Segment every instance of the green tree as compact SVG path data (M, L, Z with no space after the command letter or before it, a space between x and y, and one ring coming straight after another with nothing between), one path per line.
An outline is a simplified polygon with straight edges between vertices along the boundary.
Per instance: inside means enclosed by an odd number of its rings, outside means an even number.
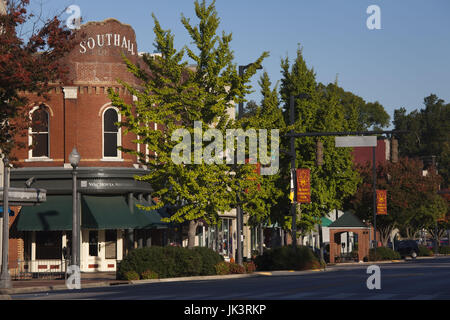
M245 130L252 129L264 129L269 132L272 130L279 130L279 137L283 137L287 132L287 130L282 111L279 107L280 103L278 95L278 88L276 84L273 88L267 72L264 72L259 81L260 90L262 97L259 107L254 101L251 105L249 102L250 107L243 118L237 125ZM285 197L284 188L280 186L281 179L280 172L275 173L277 174L260 177L259 183L260 199L265 203L258 207L263 210L258 214L253 214L253 219L249 222L254 225L263 222L270 224L277 223L282 226L285 224L285 215L280 213L277 209L278 203ZM269 133L267 144L270 146L272 142L272 138ZM273 155L269 153L268 156L270 157Z
M399 136L399 151L401 156L414 157L419 157L427 161L433 156L435 157L439 173L443 178L442 184L445 189L449 185L450 165L450 103L446 104L444 100L439 99L436 95L432 94L424 99L425 108L420 110L415 110L408 114L405 108L395 109L394 116L394 124L396 130L408 130L408 134L403 134Z
M311 204L302 204L299 226L303 233L309 232L320 219L333 209L339 209L343 207L344 200L355 192L359 179L358 173L353 170L351 151L347 148L335 148L335 142L334 137L322 137L324 165L316 167L316 138L310 137L296 139L297 168L311 168L311 182L312 200ZM296 120L294 128L296 132L315 132L334 131L355 130L356 120L347 119L347 114L341 101L337 85L330 85L325 91L323 86L317 84L314 70L307 67L300 48L292 67L287 57L281 63L283 77L281 81L281 98L284 103L284 112L285 120L289 120L289 107L290 95L295 96L295 114ZM289 172L285 171L283 175L286 179L284 185L289 186Z
M149 167L149 173L137 179L151 183L155 195L159 200L156 208L167 205L172 207L174 212L168 220L180 223L189 221L188 246L193 248L196 228L201 219L209 224L216 224L220 213L228 212L237 205L237 196L241 194L240 201L246 203L252 198L254 204L259 197L257 187L251 179L257 178L251 165L243 165L237 174L231 174L233 169L224 162L223 155L212 152L220 160L214 163L206 163L202 158L197 164L196 157L210 143L203 141L202 149L195 147L185 163L177 164L172 161L172 153L175 147L179 146L180 140L172 138L178 129L189 130L190 136L182 138L191 151L191 138L195 136L194 123L199 121L205 130L214 127L225 137L226 129L234 127L228 111L246 95L251 88L247 83L268 53L264 53L246 70L242 78L238 74L230 44L232 38L231 34L217 35L219 21L214 1L208 6L205 1L195 1L195 13L199 20L198 25L191 25L190 20L182 15L181 21L192 40L193 48L186 46L178 52L174 47L174 37L169 30L163 30L153 14L156 49L161 53L161 57L143 56L144 66L134 65L124 57L129 70L143 83L139 88L120 81L137 99L134 106L127 104L113 91L108 92L113 104L119 107L125 118L120 125L128 132L132 132L138 137L134 142L146 145L155 155L146 161L145 154L130 150L123 150L137 155ZM196 64L196 68L189 68L183 59L186 53ZM217 137L213 137L212 143L224 148L224 142ZM160 125L165 129L154 131L148 124L152 122Z

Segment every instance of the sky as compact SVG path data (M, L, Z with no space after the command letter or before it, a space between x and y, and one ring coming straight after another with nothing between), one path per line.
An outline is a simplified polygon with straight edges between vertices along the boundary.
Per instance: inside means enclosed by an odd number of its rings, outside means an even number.
M394 110L403 107L410 111L423 108L423 99L432 93L450 103L450 0L281 0L277 1L257 0L216 0L216 7L221 21L219 31L233 34L231 45L237 65L245 65L254 61L266 50L271 54L263 63L264 70L268 73L274 86L281 78L280 60L287 57L293 62L297 51L300 46L308 66L314 68L317 81L327 84L338 79L338 84L346 90L358 95L368 102L379 101L393 118ZM153 20L150 13L155 14L164 29L170 29L174 35L176 48L181 48L185 45L191 45L191 40L180 20L182 14L196 24L193 0L130 0L126 1L94 0L31 0L34 6L41 3L48 15L61 12L67 7L74 4L80 7L83 21L100 21L112 17L132 26L136 33L139 52L154 52ZM369 5L377 5L380 9L381 29L368 30L367 21L374 12L366 13ZM245 98L259 102L261 98L257 82L263 71L259 71L252 80L254 92ZM64 13L60 18L67 19L70 15Z

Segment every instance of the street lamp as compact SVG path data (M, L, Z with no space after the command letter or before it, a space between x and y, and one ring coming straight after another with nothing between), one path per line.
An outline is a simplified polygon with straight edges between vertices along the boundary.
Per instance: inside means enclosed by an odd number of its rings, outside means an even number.
M73 192L72 197L73 195L72 216L72 259L71 264L75 266L80 266L79 261L79 247L80 225L78 217L77 202L77 172L76 170L79 164L81 157L75 146L74 148L69 156L70 163L73 168L72 174L73 178L73 186L72 190Z
M243 225L243 213L238 200L236 211L236 220L237 238L236 259L235 259L237 264L242 265L243 263L243 247L242 243ZM238 121L242 118L244 114L244 104L242 101L239 103L238 116ZM239 77L242 78L245 70L253 65L255 63L253 63L243 66L239 66ZM263 69L262 67L258 65L257 70Z
M7 289L11 288L11 280L8 267L9 240L9 200L8 196L9 180L9 160L6 154L3 159L4 167L4 174L3 197L3 214L2 247L2 262L0 278L0 289Z

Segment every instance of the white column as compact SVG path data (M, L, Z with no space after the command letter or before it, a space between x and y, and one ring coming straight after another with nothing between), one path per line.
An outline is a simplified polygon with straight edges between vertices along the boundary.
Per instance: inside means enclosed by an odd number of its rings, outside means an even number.
M37 266L35 269L36 263L36 233L34 230L31 235L32 235L31 242L31 266L29 266L31 272L36 272Z
M117 248L116 246L117 254L117 260L120 261L123 259L123 231L121 230L117 230Z

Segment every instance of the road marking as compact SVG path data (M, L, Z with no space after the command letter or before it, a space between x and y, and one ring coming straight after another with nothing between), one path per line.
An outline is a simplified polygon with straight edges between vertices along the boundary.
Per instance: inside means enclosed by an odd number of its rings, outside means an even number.
M409 300L434 300L432 299L438 295L436 294L432 294L434 295L418 295L408 299Z
M321 299L328 300L338 300L347 298L356 294L352 293L340 293L338 294L332 295L321 298Z
M363 299L364 300L386 300L391 298L395 296L397 296L397 294L375 294L367 298Z
M285 300L300 300L303 298L310 296L316 295L318 293L314 292L304 292L302 293L294 294L281 296L278 298Z

